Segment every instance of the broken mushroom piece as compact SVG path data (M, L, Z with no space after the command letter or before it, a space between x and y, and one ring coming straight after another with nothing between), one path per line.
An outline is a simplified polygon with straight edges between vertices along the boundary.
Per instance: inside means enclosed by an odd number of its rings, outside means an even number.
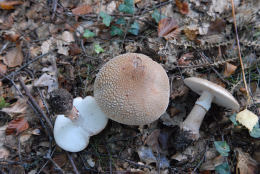
M98 104L104 113L111 119L120 123L130 125L143 125L151 123L160 117L166 111L169 101L169 80L167 75L162 66L147 56L135 53L129 53L120 55L110 60L102 67L97 76L94 85L94 96Z
M83 99L80 97L78 97L73 100L73 104L76 109L72 112L65 112L69 114L78 112L76 117L67 117L64 115L58 115L55 121L54 128L54 138L58 146L67 151L72 152L77 152L82 150L88 146L90 136L96 135L104 129L108 121L108 119L105 114L101 110L92 96L88 96Z
M195 77L185 78L184 82L190 89L200 95L200 98L196 102L193 108L185 120L180 127L180 132L176 134L173 141L175 145L176 150L183 150L193 141L197 140L199 137L199 130L202 122L206 113L210 108L212 102L221 106L238 111L240 107L237 101L227 90L220 86L214 83L207 80Z

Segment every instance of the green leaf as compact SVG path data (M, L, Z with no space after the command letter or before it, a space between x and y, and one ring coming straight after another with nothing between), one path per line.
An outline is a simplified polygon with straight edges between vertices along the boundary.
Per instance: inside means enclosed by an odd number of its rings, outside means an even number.
M11 104L5 102L5 99L2 97L0 97L0 109L5 108L3 107L7 107Z
M127 31L134 35L138 35L139 31L139 24L136 22L135 22L129 27L131 28Z
M236 120L236 113L232 114L229 118L233 123L236 127L238 124L238 122Z
M102 21L107 27L111 25L110 24L113 19L113 17L102 11L100 13L101 18L102 16L103 21Z
M112 25L111 28L110 32L111 36L114 36L119 35L119 36L123 35L123 30L119 28L116 26Z
M134 14L134 9L135 11L134 6L134 0L124 0L124 3L119 5L119 11L122 12L130 14Z
M219 174L230 174L230 170L229 166L227 162L226 162L224 163L223 163L215 167L215 171Z
M160 13L157 9L155 10L154 11L151 16L152 16L153 19L155 19L156 23L159 23L160 20L166 17L165 15L161 14Z
M124 25L126 24L126 22L124 18L122 17L118 19L117 18L116 24L121 25L121 24Z
M257 123L252 130L252 131L249 132L250 136L256 138L260 138L260 132L259 123Z
M95 33L94 33L89 30L87 28L84 32L83 37L88 38L94 37L95 35Z
M217 151L223 156L228 156L228 152L230 151L230 147L229 146L226 142L227 141L215 141L214 144L216 148Z
M99 44L95 44L94 47L96 53L98 54L102 52L104 52L104 50Z

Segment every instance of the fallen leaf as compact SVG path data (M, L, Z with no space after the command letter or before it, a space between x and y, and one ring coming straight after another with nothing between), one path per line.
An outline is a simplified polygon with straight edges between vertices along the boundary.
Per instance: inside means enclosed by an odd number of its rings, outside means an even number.
M23 2L21 1L2 1L4 2L0 2L0 8L6 10L11 10L15 8L14 6L23 4Z
M187 28L183 30L187 38L192 41L196 40L198 32L197 30L191 30Z
M13 48L7 52L6 57L5 55L3 60L5 64L9 67L13 67L20 66L22 64L23 60L23 54L20 46L16 46L18 47Z
M232 75L233 73L234 75L234 73L237 68L238 67L230 63L226 62L224 68L224 77L228 77Z
M7 149L3 146L0 146L0 158L1 160L5 159L3 160L7 159L10 154L11 153L7 150L9 149Z
M4 34L4 39L12 42L17 42L20 37L20 35L15 33L10 33L12 34Z
M191 61L194 57L193 53L186 53L182 55L180 59L178 59L178 65L185 66L189 65Z
M223 32L226 26L226 22L224 20L217 18L219 19L217 19L213 22L210 24L209 29L209 34L215 33L219 33Z
M185 14L185 15L189 13L189 8L187 3L186 2L182 2L179 0L175 0L176 5L181 14Z
M8 123L8 125L5 132L6 132L6 135L10 135L14 133L17 135L22 132L28 129L29 127L29 125L27 121L24 117L19 117L15 119Z
M254 127L258 122L258 116L256 115L252 112L246 109L242 111L237 114L236 119L236 120L251 131L252 131Z
M74 42L75 41L74 37L72 33L68 31L65 31L63 32L61 37L63 41L70 43L70 42Z
M69 53L72 57L73 56L77 55L81 53L81 48L75 43L73 43L69 45Z
M10 115L18 114L22 114L26 113L27 108L28 106L25 99L19 98L18 99L14 104L13 103L10 107L6 107L1 110L1 111L5 112Z
M160 134L160 129L156 129L154 130L153 130L151 134L146 138L145 143L146 144L151 147L154 152L155 150L155 152L159 150L159 145L158 138Z
M43 73L40 77L40 78L34 81L34 86L43 87L48 86L48 92L52 91L53 89L57 89L58 87L58 81L56 76L50 75L46 73Z
M259 174L258 168L258 164L249 154L242 151L242 149L238 148L237 149L236 147L235 152L237 152L237 160L236 173L243 174Z
M81 5L83 4L80 5L77 7L73 9L72 8L72 13L75 15L84 15L92 12L92 7L89 5L85 4Z
M173 31L178 28L178 25L175 19L171 18L164 18L160 20L158 26L158 36L161 37L165 36Z
M0 63L0 73L5 74L7 70L7 66L3 64Z
M215 167L223 163L225 159L226 158L220 155L212 159L206 161L201 165L200 170L202 171L207 170L205 171L210 170L215 170Z

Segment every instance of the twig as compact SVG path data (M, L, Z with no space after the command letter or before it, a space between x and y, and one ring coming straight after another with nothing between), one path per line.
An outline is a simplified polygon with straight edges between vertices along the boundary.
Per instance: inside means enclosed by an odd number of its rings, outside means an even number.
M18 79L21 85L24 90L30 101L37 111L38 112L41 114L51 129L53 130L53 126L50 120L42 110L36 102L30 93L28 89L21 78Z
M70 161L72 165L73 169L75 173L76 174L80 174L76 166L72 157L69 153L69 152L66 151L66 153L68 157L68 158Z
M49 52L36 57L33 59L29 61L25 64L20 67L20 68L13 72L7 75L0 79L0 81L5 80L3 79L8 79L10 77L14 76L14 75L28 66L32 63L40 59L41 58L46 56L52 53L52 51Z
M247 105L248 105L250 100L250 96L246 80L245 75L244 69L244 65L242 59L240 45L238 34L236 22L235 9L234 5L234 1L232 0L231 0L232 10L233 21L235 30L237 44L238 54L240 61L240 63L242 71L242 76L244 84L246 90L247 98Z

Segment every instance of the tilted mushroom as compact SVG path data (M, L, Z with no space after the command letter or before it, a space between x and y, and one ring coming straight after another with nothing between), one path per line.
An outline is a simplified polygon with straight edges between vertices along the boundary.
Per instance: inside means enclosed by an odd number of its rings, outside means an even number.
M169 101L169 81L166 73L162 66L148 57L142 54L132 53L128 53L116 57L107 62L100 70L96 78L94 85L94 96L102 111L111 119L120 123L130 125L143 125L151 123L160 117L166 111Z
M210 108L212 102L226 108L232 109L238 111L240 107L237 101L227 90L220 86L214 83L207 80L195 77L185 78L184 82L190 89L200 95L199 99L196 102L193 108L189 114L180 127L180 132L176 134L172 141L174 142L176 150L184 150L186 146L190 144L193 141L197 140L200 137L199 130L203 120L206 113Z
M71 98L73 97L67 97L70 95L67 91L61 90L56 90L51 94L50 100L56 102L50 102L51 107L57 112L61 115L57 115L54 126L54 137L56 142L58 146L67 151L73 152L77 152L82 150L88 146L90 136L96 135L104 129L106 125L108 120L104 113L101 110L97 104L94 98L90 96L88 96L83 99L80 97L75 98L73 101L74 110L69 107L65 107L66 105L68 106L72 105ZM66 116L61 114L63 112ZM57 98L61 99L60 102Z

